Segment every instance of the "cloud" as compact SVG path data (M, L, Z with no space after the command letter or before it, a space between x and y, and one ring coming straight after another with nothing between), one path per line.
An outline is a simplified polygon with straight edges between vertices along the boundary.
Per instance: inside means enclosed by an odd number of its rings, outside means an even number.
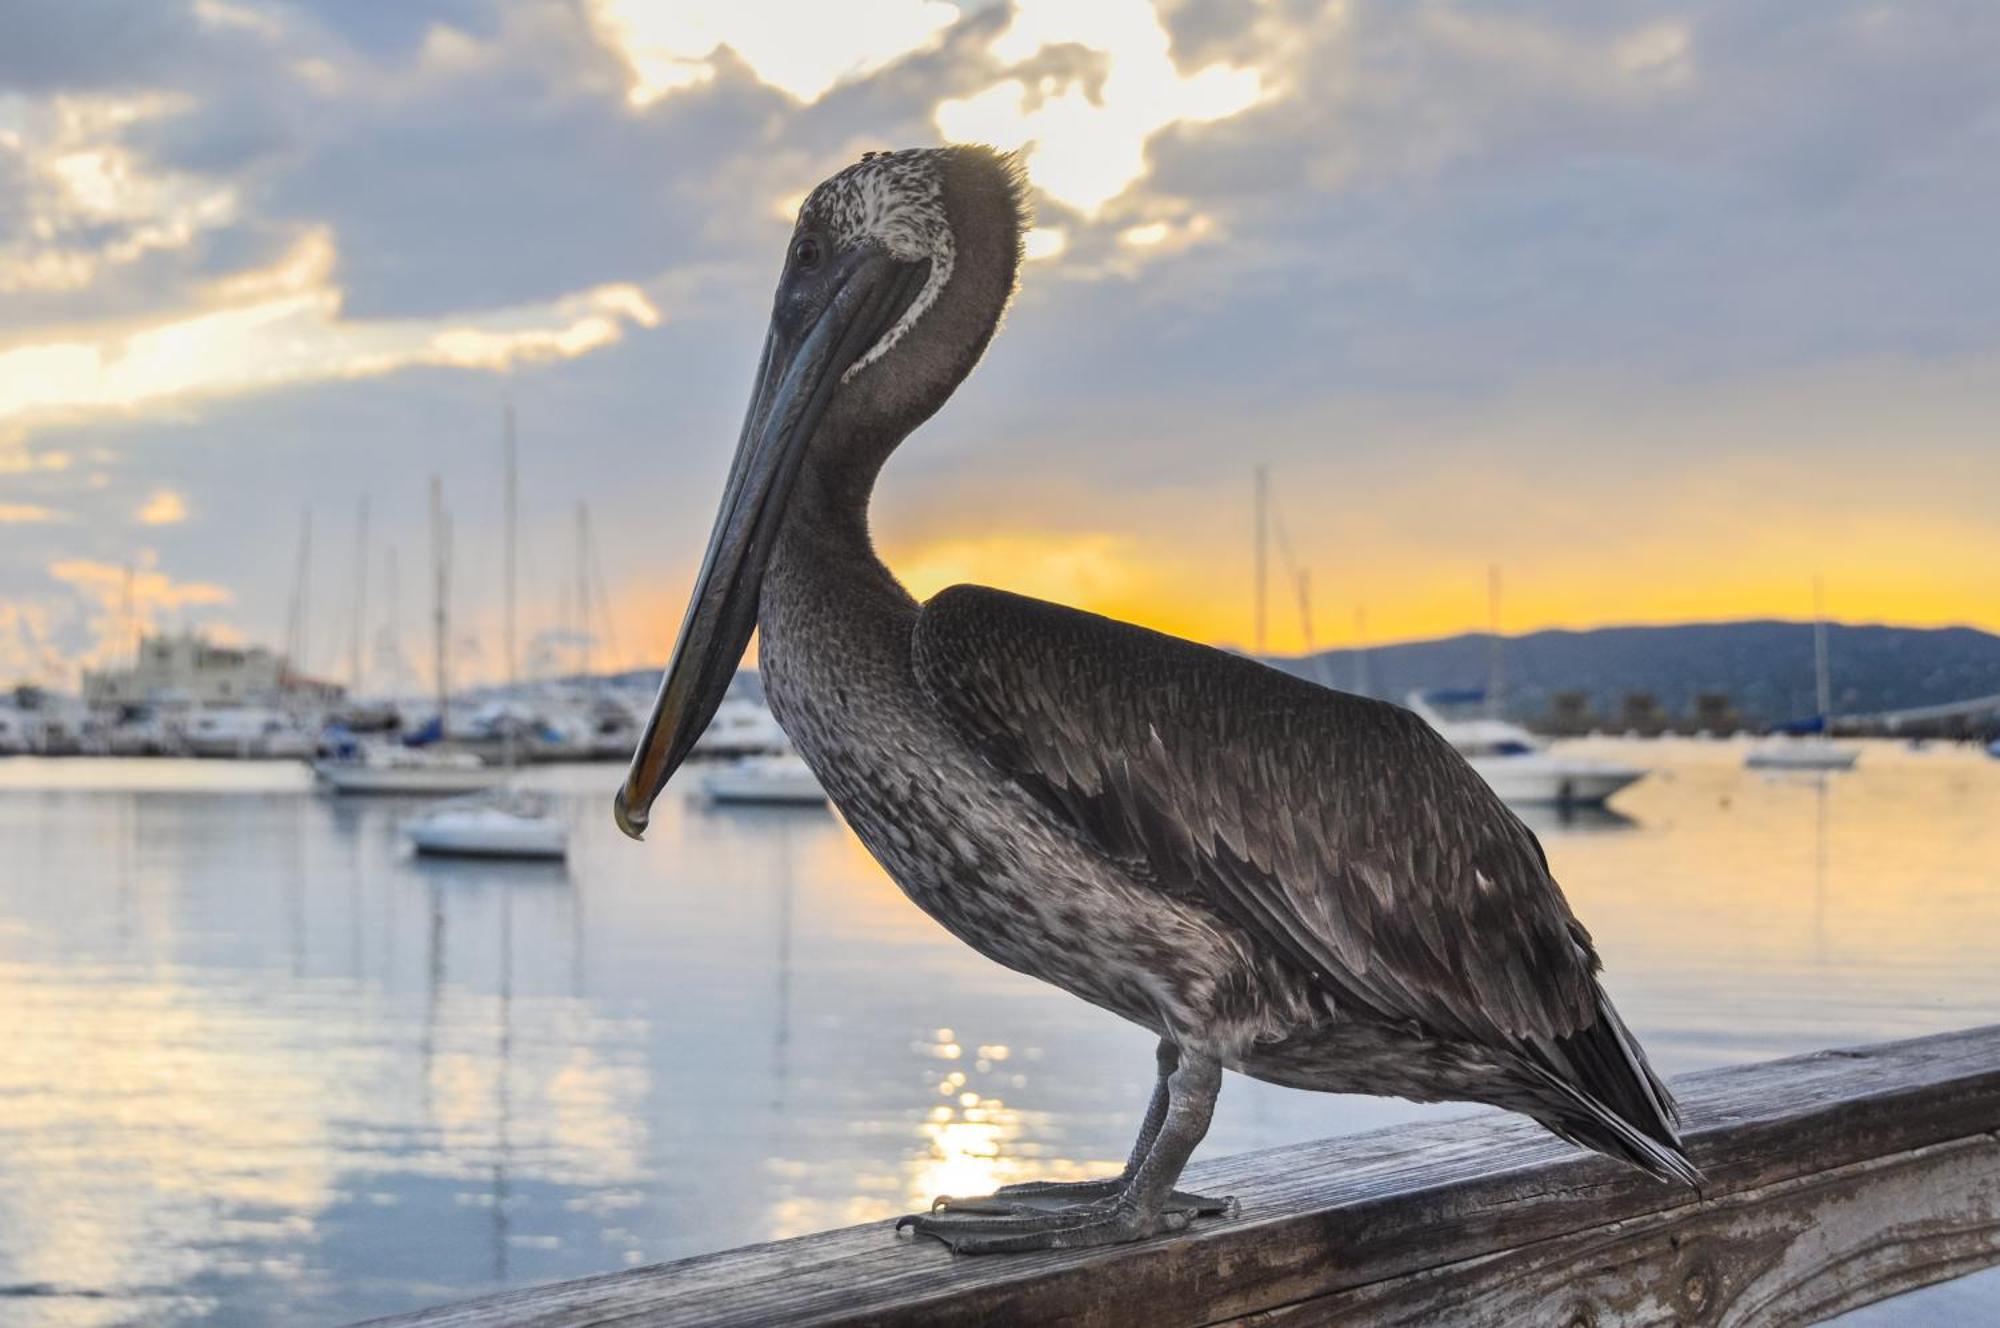
M202 234L236 221L240 200L235 188L182 172L157 170L121 139L136 124L182 112L190 103L184 97L153 94L127 97L59 97L18 107L10 127L0 128L0 153L11 159L9 174L15 176L13 207L32 220L0 241L0 295L78 291L101 280L107 269L134 266L159 252L186 249Z
M129 410L160 401L257 391L319 380L363 378L423 365L489 370L582 355L619 341L628 326L656 327L661 313L637 286L614 284L533 306L501 310L462 319L343 319L341 290L329 280L335 254L324 232L313 232L268 272L240 274L215 288L220 306L136 327L113 326L0 350L0 422L16 419L38 422Z
M233 592L218 584L176 579L161 569L156 552L141 548L127 564L84 558L57 558L42 568L38 584L0 598L0 675L61 686L76 687L81 669L107 666L128 658L137 633L162 631L170 621L197 621L219 637L228 633L228 625L212 616L213 611L234 602Z
M177 524L187 519L188 511L186 502L182 495L172 490L160 489L151 494L135 513L136 520L143 525L168 525Z
M1170 126L1223 120L1253 106L1266 92L1258 69L1217 62L1185 75L1173 62L1168 32L1147 0L1105 0L1084 6L1067 0L1016 0L1010 21L987 48L993 59L1013 73L976 91L940 102L935 112L936 125L947 140L988 142L1008 149L1023 148L1030 179L1043 193L1085 216L1093 216L1147 172L1146 149L1151 136ZM1074 70L1062 75L1035 66L1045 52L1074 46L1097 55L1102 74L1089 81Z
M0 503L0 525L17 524L40 524L54 522L65 519L62 513L40 505L13 503Z
M817 101L838 83L862 79L902 57L933 45L941 32L960 18L959 6L939 0L852 0L839 4L799 4L784 0L588 0L586 11L595 34L622 59L631 78L626 97L634 107L645 107L673 93L709 83L716 77L717 53L725 47L763 82L808 105Z

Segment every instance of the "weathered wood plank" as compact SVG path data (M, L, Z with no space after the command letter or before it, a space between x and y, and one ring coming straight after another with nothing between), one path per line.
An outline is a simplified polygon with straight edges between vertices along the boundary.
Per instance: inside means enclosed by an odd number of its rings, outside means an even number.
M1584 1328L1610 1324L1727 1325L1807 1324L1918 1287L2000 1263L2000 1135L1981 1135L1860 1163L1434 1268L1228 1321L1246 1328L1332 1324L1395 1328L1448 1323L1460 1328L1538 1325Z
M1239 1196L1242 1214L1175 1239L1104 1250L956 1259L936 1243L896 1237L884 1222L503 1295L377 1322L402 1328L606 1328L610 1325L1129 1323L1137 1310L1150 1322L1198 1325L1262 1316L1269 1322L1406 1322L1424 1298L1514 1295L1517 1308L1554 1283L1593 1296L1590 1324L1684 1322L1685 1306L1660 1316L1675 1294L1676 1238L1714 1252L1726 1242L1767 1251L1762 1269L1734 1262L1704 1296L1715 1313L1696 1322L1741 1322L1742 1307L1768 1303L1781 1320L1840 1309L1994 1261L1993 1134L2000 1121L2000 1025L1896 1043L1706 1072L1677 1079L1693 1155L1709 1177L1700 1200L1554 1140L1526 1121L1491 1113L1243 1155L1190 1169L1190 1186ZM1540 1269L1540 1280L1508 1282L1512 1267Z

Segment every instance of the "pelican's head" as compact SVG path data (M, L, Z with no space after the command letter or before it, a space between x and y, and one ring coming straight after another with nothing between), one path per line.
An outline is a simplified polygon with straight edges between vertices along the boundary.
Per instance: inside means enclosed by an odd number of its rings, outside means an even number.
M712 718L754 629L765 568L801 477L841 501L862 505L882 462L905 435L938 409L975 365L1000 321L1014 288L1026 224L1025 184L1017 159L985 147L955 146L870 154L822 183L803 203L787 252L751 399L707 552L653 711L614 806L620 828L636 839L644 829L651 804Z

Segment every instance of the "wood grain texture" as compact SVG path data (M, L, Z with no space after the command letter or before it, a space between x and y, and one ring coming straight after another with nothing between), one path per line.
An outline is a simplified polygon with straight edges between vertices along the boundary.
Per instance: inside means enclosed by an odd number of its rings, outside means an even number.
M1188 1186L1241 1199L1240 1216L1202 1224L1186 1236L1111 1249L956 1259L939 1245L896 1236L885 1222L516 1292L375 1322L382 1328L598 1328L693 1324L1128 1324L1300 1323L1535 1322L1602 1328L1621 1323L1803 1323L2000 1260L2000 1025L1901 1042L1704 1072L1676 1079L1693 1157L1709 1178L1699 1198L1552 1139L1528 1121L1491 1113L1246 1154L1189 1168Z

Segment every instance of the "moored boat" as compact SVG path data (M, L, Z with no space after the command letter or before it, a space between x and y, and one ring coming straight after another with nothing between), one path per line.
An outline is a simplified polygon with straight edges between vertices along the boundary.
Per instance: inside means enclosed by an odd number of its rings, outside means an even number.
M741 757L705 771L700 782L700 791L710 802L807 806L826 805L826 792L803 759L795 753Z
M508 787L442 802L404 824L403 831L419 854L463 857L559 859L567 855L567 824L554 815L544 795Z
M1769 770L1837 771L1852 769L1861 755L1857 748L1837 745L1818 735L1793 738L1777 738L1753 748L1744 759L1747 768Z
M1484 703L1484 693L1475 692L1412 692L1405 703L1450 742L1502 800L1511 804L1581 807L1600 806L1618 792L1644 778L1648 772L1642 767L1557 752L1518 725L1491 716L1459 717L1450 713L1448 706Z
M503 781L505 772L485 764L472 754L402 746L391 742L349 742L336 747L333 753L311 762L316 777L333 792L341 794L381 794L436 795L469 793L489 788Z

